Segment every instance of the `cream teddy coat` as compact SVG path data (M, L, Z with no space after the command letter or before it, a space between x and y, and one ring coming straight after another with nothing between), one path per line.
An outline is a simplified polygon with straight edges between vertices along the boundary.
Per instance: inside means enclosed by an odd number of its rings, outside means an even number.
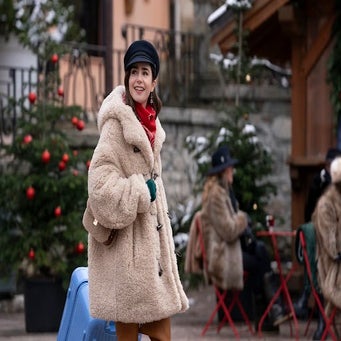
M153 151L145 131L130 106L124 104L125 87L117 86L104 101L98 115L98 127L100 136L92 158L88 176L88 206L82 222L88 231L88 257L90 312L93 317L127 323L146 323L166 318L188 309L188 301L179 278L176 257L165 192L161 176L162 171L160 153L165 137L165 133L158 118L156 122L157 127ZM146 182L151 177L155 178L157 199L152 203ZM113 228L117 231L110 247L104 244ZM93 215L93 219L89 219L89 212Z

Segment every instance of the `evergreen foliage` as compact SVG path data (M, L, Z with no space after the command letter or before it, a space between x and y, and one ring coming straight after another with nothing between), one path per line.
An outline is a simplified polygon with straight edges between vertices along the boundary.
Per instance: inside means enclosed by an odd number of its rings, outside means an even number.
M198 168L198 177L196 186L196 190L201 192L207 172L211 166L211 156L216 149L222 145L226 145L230 148L231 155L240 161L235 168L234 182L233 187L241 209L248 213L257 228L264 228L266 212L266 207L270 199L271 195L276 194L276 189L275 185L271 183L270 176L272 173L272 158L270 152L262 144L258 139L255 128L248 120L248 115L242 107L235 107L231 109L226 108L221 110L221 120L218 128L210 135L206 137L187 137L187 145L193 156L197 160Z
M3 0L1 1L0 2L0 14L1 12L0 19L0 36L4 36L7 40L8 38L10 33L14 30L15 16L15 11L13 3L13 0Z
M14 103L21 112L17 121L17 133L12 144L5 146L2 151L2 160L8 160L1 173L0 182L0 190L2 194L0 198L0 224L1 228L0 249L0 265L2 274L7 268L20 268L26 276L61 276L64 280L68 281L72 271L76 266L86 265L86 233L82 225L82 215L86 204L87 192L87 169L89 157L89 153L74 149L64 129L73 127L72 121L81 116L81 111L79 107L67 107L63 105L61 96L56 96L57 89L42 81L44 90L38 96L34 93L30 93L29 98L22 98L18 106Z
M13 20L8 23L6 33L15 33L22 45L30 49L38 58L38 84L21 83L23 96L17 103L11 98L6 99L7 105L3 110L8 116L13 118L14 133L13 141L2 145L1 153L2 163L0 182L0 225L1 229L0 248L0 273L5 274L14 269L24 276L46 276L61 277L66 288L74 267L87 265L87 254L86 249L87 235L82 225L82 215L86 206L87 192L87 172L91 151L76 150L66 131L72 129L78 130L79 135L84 127L81 108L77 106L64 106L63 101L64 92L59 77L59 56L63 48L63 41L80 40L81 32L74 19L73 7L66 1L19 0L14 2L8 0L0 4L7 10L1 14Z

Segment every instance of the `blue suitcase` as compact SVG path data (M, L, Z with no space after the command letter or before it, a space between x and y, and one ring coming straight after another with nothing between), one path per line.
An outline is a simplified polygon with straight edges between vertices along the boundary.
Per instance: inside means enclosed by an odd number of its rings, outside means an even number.
M112 321L108 321L92 318L89 311L89 299L88 276L88 267L78 267L73 271L67 294L66 302L64 307L63 314L57 338L57 341L73 341L77 340L90 341L117 341L115 323ZM139 335L139 340L141 340L141 335Z

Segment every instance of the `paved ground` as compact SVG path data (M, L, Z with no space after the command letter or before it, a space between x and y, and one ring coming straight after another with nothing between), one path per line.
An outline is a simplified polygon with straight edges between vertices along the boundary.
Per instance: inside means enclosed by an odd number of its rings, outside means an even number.
M212 326L206 334L205 337L201 337L201 331L214 307L215 299L212 287L208 287L188 293L191 305L191 307L186 313L175 316L172 321L172 340L179 341L203 341L230 340L234 339L234 335L229 327L225 327L221 330L220 334L216 334L216 329ZM17 312L0 312L0 340L35 341L56 341L57 333L45 334L31 334L25 332L25 324L23 311ZM268 341L281 340L293 340L296 338L290 336L290 323L286 322L285 324L281 325L279 334L265 334L261 337L250 335L246 326L241 324L237 325L242 340L264 340ZM316 324L314 320L306 338L303 336L306 323L301 321L299 325L300 335L299 340L311 340ZM143 337L142 341L150 340L146 337Z

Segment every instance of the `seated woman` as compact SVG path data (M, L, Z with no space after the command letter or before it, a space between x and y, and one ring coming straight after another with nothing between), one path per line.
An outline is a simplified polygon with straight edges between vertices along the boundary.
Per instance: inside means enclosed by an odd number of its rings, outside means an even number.
M205 247L207 251L208 274L213 283L222 289L243 289L243 271L247 272L248 276L256 302L256 324L261 317L268 303L274 295L275 291L274 275L271 270L269 257L263 241L254 240L252 249L242 250L241 237L248 227L249 223L247 214L240 210L232 188L234 168L238 161L230 156L229 150L226 146L222 146L212 155L212 165L205 183L202 196L201 220ZM269 314L269 320L270 326L277 326L288 318L284 313L280 300L276 300Z
M337 157L332 161L330 169L331 175L331 183L327 190L323 193L318 202L312 218L315 228L317 245L316 246L317 265L318 283L322 291L323 296L325 300L325 309L328 315L334 306L341 308L341 157Z

